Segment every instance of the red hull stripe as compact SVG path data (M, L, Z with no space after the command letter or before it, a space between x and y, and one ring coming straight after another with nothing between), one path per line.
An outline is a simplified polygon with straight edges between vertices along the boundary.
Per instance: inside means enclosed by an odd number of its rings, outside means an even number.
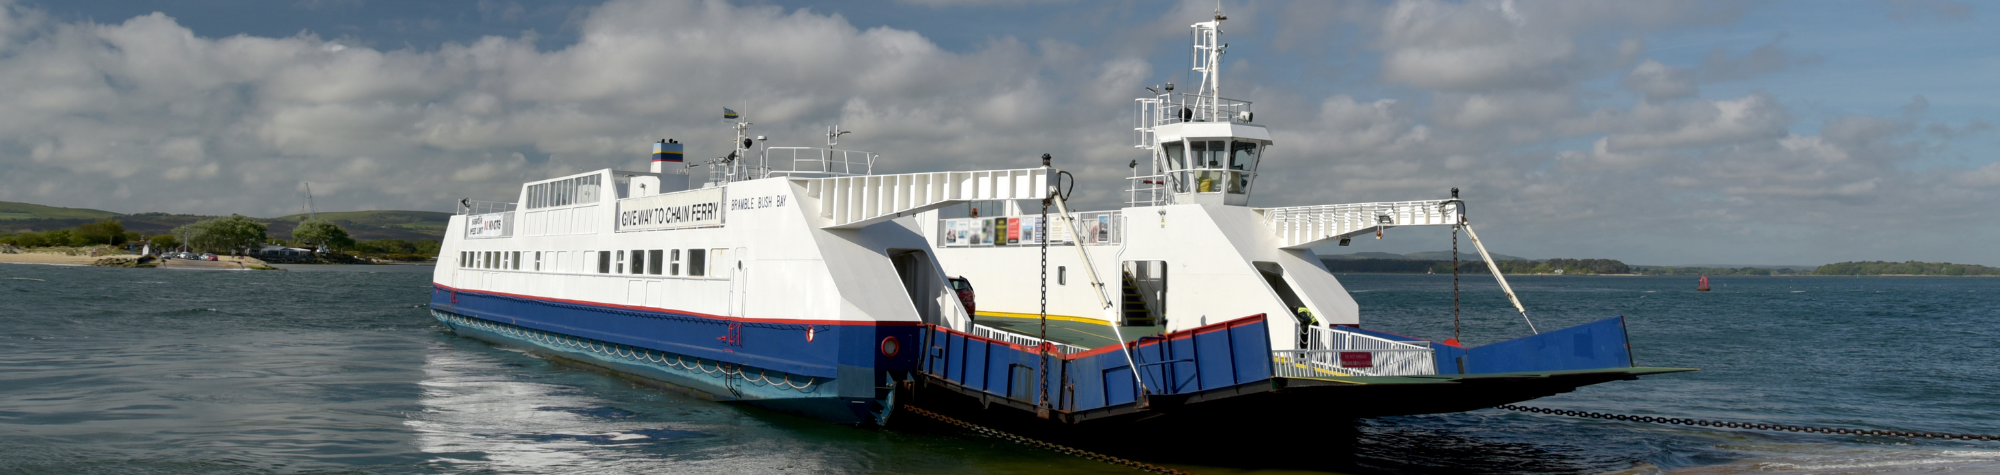
M863 326L921 326L926 324L921 322L909 321L858 321L811 319L756 319L715 315L664 308L622 305L598 302L552 298L499 292L457 289L449 286L434 283L433 287L445 291L470 294L482 294L522 299L621 309L645 312L665 313L735 322Z

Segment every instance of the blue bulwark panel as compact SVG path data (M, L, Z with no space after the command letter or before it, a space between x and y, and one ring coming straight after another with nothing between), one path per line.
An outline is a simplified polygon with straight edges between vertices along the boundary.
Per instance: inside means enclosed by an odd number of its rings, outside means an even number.
M1234 373L1233 354L1230 348L1230 329L1198 333L1192 338L1201 390L1217 389L1232 386L1237 383Z
M1272 378L1272 352L1264 322L1260 320L1253 324L1231 327L1230 336L1233 354L1234 373L1238 382L1253 382L1266 380Z
M1271 378L1270 347L1262 314L1161 336L1144 338L1130 345L1137 370L1149 393L1169 395L1191 393L1265 381ZM1031 403L1040 399L1039 355L1035 349L976 337L932 326L933 349L925 353L930 359L921 366L930 374L985 393ZM1047 355L1051 396L1058 398L1060 410L1083 411L1135 403L1141 390L1134 378L1134 366L1117 347L1106 347L1071 355Z
M1136 393L1130 366L1121 365L1119 366L1101 371L1103 386L1105 390L1104 405L1099 407L1105 407L1129 404L1136 401ZM1098 407L1078 407L1082 410L1094 409Z
M1462 357L1466 356L1468 350L1458 347L1451 346L1440 343L1434 343L1429 345L1434 351L1438 374L1462 374L1459 364Z
M1631 358L1622 316L1573 327L1469 349L1464 359L1467 374L1555 371L1631 367Z

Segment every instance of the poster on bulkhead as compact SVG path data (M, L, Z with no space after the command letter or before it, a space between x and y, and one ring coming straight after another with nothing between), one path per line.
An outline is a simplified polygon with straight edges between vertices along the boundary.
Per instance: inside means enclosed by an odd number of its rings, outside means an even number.
M1096 233L1096 242L1101 243L1108 243L1110 240L1110 228L1111 224L1109 215L1099 215Z
M1026 244L1037 244L1041 242L1041 237L1039 233L1042 228L1039 217L1021 218L1021 241Z
M978 221L980 229L978 233L977 245L993 245L993 241L994 231L993 220L987 219L983 219Z
M955 220L946 220L942 230L943 240L943 244L948 245L957 245L960 241L957 230L959 223Z
M1019 218L1009 218L1006 220L1007 226L1007 231L1006 235L1008 244L1016 244L1020 243L1021 221Z

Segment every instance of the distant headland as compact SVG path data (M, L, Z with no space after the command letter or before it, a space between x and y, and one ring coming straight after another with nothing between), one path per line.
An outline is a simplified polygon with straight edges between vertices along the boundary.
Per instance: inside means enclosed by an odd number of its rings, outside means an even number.
M1765 276L1781 275L1843 276L2000 276L2000 268L1978 265L1911 261L1903 262L1868 261L1843 262L1816 266L1662 266L1630 265L1615 259L1581 259L1557 258L1537 260L1493 253L1495 264L1504 274L1527 275L1697 275L1721 276L1740 275ZM1406 254L1371 252L1322 256L1322 261L1330 271L1337 273L1451 273L1451 251L1429 251ZM1488 273L1486 263L1476 254L1460 253L1458 270L1462 273Z
M198 253L255 256L271 262L322 263L421 262L435 258L451 214L439 212L386 210L380 211L323 212L267 218L173 214L156 212L124 214L92 209L54 207L36 204L0 201L0 262L64 263L132 266L139 250L182 250Z

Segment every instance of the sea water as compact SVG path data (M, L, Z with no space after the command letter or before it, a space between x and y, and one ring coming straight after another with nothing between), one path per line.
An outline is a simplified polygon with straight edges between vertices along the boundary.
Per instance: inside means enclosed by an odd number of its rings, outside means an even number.
M156 472L161 473L435 472L530 473L1116 473L1124 469L938 427L884 430L847 427L695 398L453 335L427 315L428 266L298 266L287 272L235 272L0 265L0 473ZM1536 328L1547 330L1623 315L1641 366L1699 367L1702 371L1603 384L1526 403L1562 409L1789 424L1950 432L1998 433L2000 278L1717 277L1703 293L1686 277L1513 277ZM1510 472L1645 473L2000 471L2000 444L1702 429L1489 411L1365 420L1350 429L1297 427L1290 434L1250 433L1225 436L1272 438L1274 454L1313 454L1266 464L1258 454L1161 458L1158 462L1205 473L1317 470L1368 473ZM1440 340L1454 335L1450 276L1342 275L1371 328ZM1460 285L1459 337L1475 345L1526 335L1531 331L1488 278L1465 277Z

